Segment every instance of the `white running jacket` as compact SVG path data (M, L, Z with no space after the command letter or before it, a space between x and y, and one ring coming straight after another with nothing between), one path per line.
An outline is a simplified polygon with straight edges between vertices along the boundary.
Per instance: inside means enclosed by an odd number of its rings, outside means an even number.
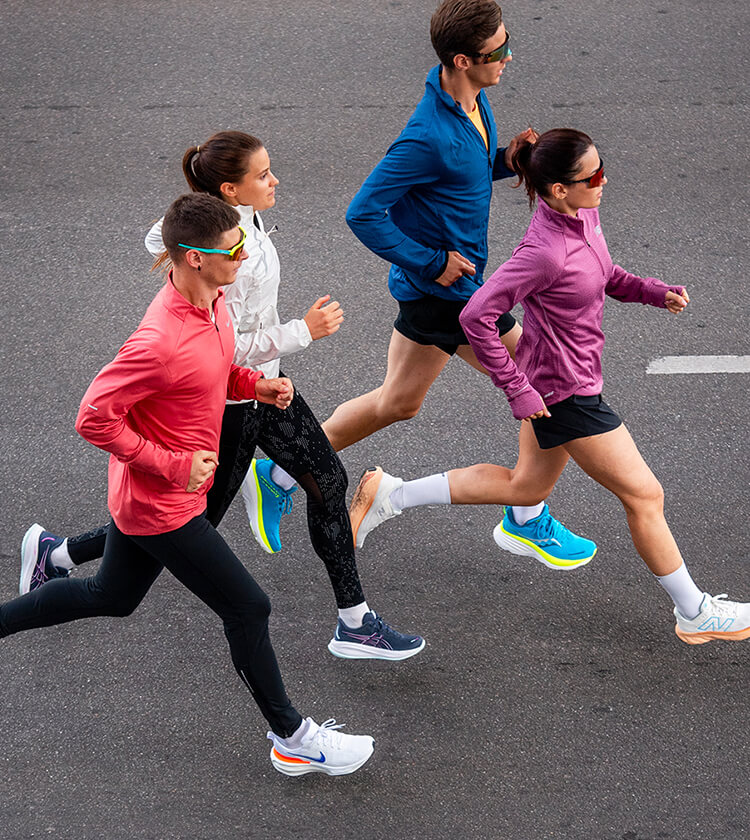
M280 282L280 266L277 251L263 225L260 215L248 206L236 206L241 218L240 223L247 233L245 248L249 256L241 265L234 283L224 288L225 302L234 326L235 338L234 364L259 370L269 379L278 376L280 358L297 352L307 347L313 341L304 319L295 319L281 324L277 310L278 290ZM146 248L156 258L164 252L161 230L163 218L153 225L145 239Z

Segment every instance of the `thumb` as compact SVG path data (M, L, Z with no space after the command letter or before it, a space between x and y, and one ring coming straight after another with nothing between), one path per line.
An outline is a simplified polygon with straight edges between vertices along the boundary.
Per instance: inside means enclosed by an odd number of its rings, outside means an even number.
M317 299L311 308L315 309L319 309L330 299L330 295L328 294Z

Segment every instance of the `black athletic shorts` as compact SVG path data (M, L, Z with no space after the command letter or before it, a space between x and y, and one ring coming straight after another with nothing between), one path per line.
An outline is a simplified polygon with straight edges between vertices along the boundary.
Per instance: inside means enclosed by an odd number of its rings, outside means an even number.
M431 295L427 295L416 300L398 301L399 313L394 323L394 328L408 339L423 345L433 345L452 356L460 345L469 345L468 340L459 322L459 316L468 301L462 300L450 300ZM498 330L501 336L510 331L517 322L510 313L501 315L497 322Z
M620 417L602 400L601 395L586 396L573 395L558 403L547 406L551 416L531 420L540 449L550 449L576 439L597 435L616 429L623 423Z

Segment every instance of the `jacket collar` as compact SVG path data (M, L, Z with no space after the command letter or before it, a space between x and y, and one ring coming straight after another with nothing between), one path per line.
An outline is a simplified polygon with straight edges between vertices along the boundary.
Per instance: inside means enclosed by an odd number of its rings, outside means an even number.
M431 90L434 96L438 99L449 109L465 116L463 109L447 92L443 90L440 83L441 65L437 65L429 71L425 84L426 90ZM480 91L477 98L478 103L484 92Z
M586 212L585 208L580 208L578 217L573 217L555 210L548 205L541 197L538 197L537 208L535 215L542 223L557 230L573 232L580 234L584 231L584 220L581 214Z

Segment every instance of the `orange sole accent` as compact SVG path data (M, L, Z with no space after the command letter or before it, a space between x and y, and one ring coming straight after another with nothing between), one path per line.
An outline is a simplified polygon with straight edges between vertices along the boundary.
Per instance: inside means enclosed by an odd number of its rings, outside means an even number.
M739 641L750 638L750 626L741 630L732 632L708 631L701 633L684 633L676 624L675 629L676 635L685 643L693 645L703 644L715 640Z
M272 751L277 759L288 763L309 765L312 762L301 759L284 755L278 752L274 747Z
M382 468L378 466L373 469L365 470L361 477L349 508L350 520L354 543L356 547L358 529L372 505L383 474ZM371 495L369 486L374 479L376 479ZM365 488L367 488L367 496L365 496Z

